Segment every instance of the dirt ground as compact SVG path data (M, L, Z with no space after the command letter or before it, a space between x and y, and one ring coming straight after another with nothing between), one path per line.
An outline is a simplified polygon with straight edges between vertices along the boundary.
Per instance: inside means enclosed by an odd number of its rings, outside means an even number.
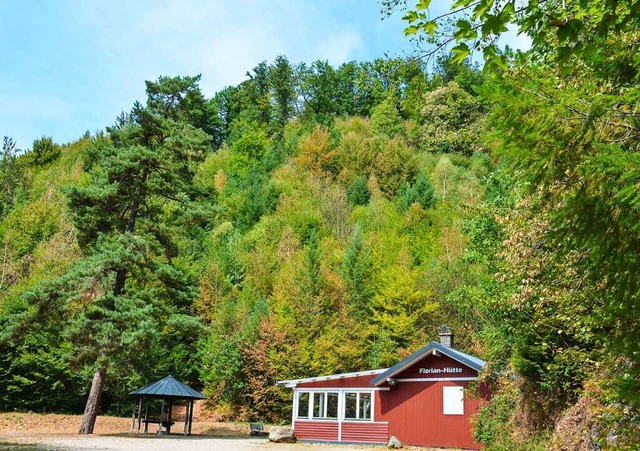
M33 435L40 435L57 434L76 435L81 422L81 416L76 415L43 414L25 413L0 413L0 437L15 433ZM231 436L240 436L248 434L248 425L244 423L217 422L208 420L199 421L197 416L193 424L192 432L196 435ZM112 435L129 434L131 425L131 419L118 417L98 416L94 431L95 435ZM173 430L177 432L182 431L183 423L177 422ZM151 431L153 426L149 426Z
M258 450L279 451L369 451L373 450L380 451L381 447L341 445L311 444L274 444L263 438L252 438L248 436L248 425L244 423L225 423L210 421L194 421L191 437L178 434L159 436L155 434L130 434L131 419L99 416L95 427L94 434L89 436L76 436L80 423L81 416L25 413L0 413L0 451L34 451L38 450L55 451L225 451L254 451ZM173 429L178 432L182 430L182 424L177 422ZM425 448L410 448L425 450Z
M373 450L380 451L380 447L313 444L274 444L265 439L224 437L202 436L195 436L187 437L175 435L158 437L154 436L127 437L117 436L94 435L81 437L77 436L26 437L22 439L14 438L11 444L15 444L17 448L3 448L0 443L0 450L32 451L148 451L244 451L310 451L314 450L323 451L349 451L353 450L366 451ZM1 436L0 440L7 440Z

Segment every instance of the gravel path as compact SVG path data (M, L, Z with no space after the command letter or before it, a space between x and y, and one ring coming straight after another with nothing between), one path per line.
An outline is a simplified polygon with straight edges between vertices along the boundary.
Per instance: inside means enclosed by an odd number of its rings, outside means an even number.
M381 451L382 447L314 444L272 444L265 438L251 438L248 434L248 423L229 423L208 421L204 418L194 424L194 435L190 436L175 434L168 436L159 436L155 434L130 434L131 418L99 416L96 425L96 429L93 435L76 435L81 419L80 415L65 415L7 412L0 414L0 451L235 451L313 451ZM178 422L176 431L181 429Z
M312 444L297 443L293 444L278 444L270 443L266 439L244 438L224 438L200 436L183 437L179 436L164 437L152 436L135 437L105 436L93 435L95 436L77 436L29 437L13 438L12 442L25 443L36 443L38 450L55 451L210 451L308 451L316 450L321 451L380 451L381 447L338 445ZM0 437L1 442L4 437Z

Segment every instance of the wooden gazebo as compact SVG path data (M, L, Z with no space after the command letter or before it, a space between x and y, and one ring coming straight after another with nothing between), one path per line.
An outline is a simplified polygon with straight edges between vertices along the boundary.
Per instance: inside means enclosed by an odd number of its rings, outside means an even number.
M184 423L184 435L190 435L193 421L193 409L195 400L205 399L204 395L182 383L170 375L164 378L130 393L132 395L136 396L136 406L134 410L131 428L132 433L137 423L137 431L139 434L144 424L143 432L148 433L149 423L158 424L157 434L161 434L165 428L167 434L170 434L174 421L172 421L172 413L174 401L186 400L186 407ZM150 416L149 405L153 399L158 399L162 401L161 405L160 416L156 417Z

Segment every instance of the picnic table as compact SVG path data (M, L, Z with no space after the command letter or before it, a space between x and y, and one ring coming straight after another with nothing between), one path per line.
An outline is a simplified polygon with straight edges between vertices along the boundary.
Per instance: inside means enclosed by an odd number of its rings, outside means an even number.
M176 423L174 421L170 421L151 418L143 418L140 423L144 423L144 433L147 434L148 432L148 428L149 424L156 424L160 425L165 428L166 428L166 434L170 434L171 427ZM160 429L159 427L159 432L157 433L160 433Z

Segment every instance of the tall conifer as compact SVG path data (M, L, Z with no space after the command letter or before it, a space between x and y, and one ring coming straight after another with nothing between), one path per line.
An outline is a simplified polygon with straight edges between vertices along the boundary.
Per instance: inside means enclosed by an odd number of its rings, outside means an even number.
M204 132L183 120L192 116L185 101L198 97L197 77L163 78L156 83L147 83L148 105L135 104L130 115L108 130L110 136L98 138L90 150L88 162L90 179L87 186L68 188L69 202L80 243L87 256L67 278L64 285L74 287L78 304L70 309L72 320L71 337L78 350L78 357L94 365L94 377L80 429L81 434L92 433L100 402L100 397L107 370L132 356L132 351L142 349L150 343L164 318L173 311L175 306L187 304L195 292L171 261L175 246L162 218L168 212L182 207L192 201L195 194L191 183L197 163L203 158L208 138Z

